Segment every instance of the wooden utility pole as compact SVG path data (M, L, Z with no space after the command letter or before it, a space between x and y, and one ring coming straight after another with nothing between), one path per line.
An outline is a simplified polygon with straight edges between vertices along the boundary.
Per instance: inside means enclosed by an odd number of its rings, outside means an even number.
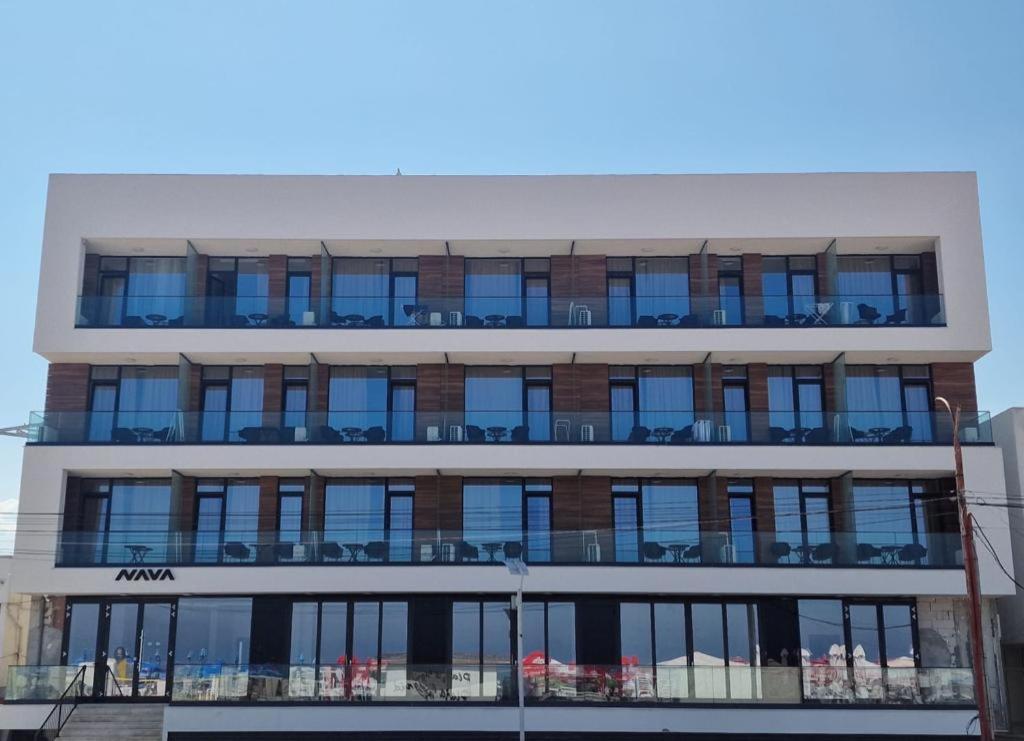
M979 728L981 741L993 741L991 723L988 707L984 665L982 608L977 556L974 538L974 524L966 502L962 452L959 433L961 410L959 403L954 410L945 398L937 397L949 412L952 419L952 441L954 454L956 495L959 515L967 594L970 617L970 634L975 697L979 715Z

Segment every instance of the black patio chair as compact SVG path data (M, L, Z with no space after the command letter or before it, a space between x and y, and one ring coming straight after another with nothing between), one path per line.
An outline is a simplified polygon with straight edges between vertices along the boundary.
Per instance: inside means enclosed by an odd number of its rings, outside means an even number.
M460 541L457 545L457 561L479 561L479 548L465 541Z
M114 427L111 433L111 438L113 442L120 443L135 443L139 442L138 435L130 429L121 427Z
M827 543L822 543L814 547L811 553L811 560L816 563L821 563L832 562L836 555L837 549L834 543L829 542Z
M859 318L857 322L859 324L874 324L881 316L878 310L873 306L863 303L859 303L857 307Z
M524 443L529 441L529 427L524 425L520 425L512 428L510 435L510 440L515 443Z
M885 444L903 444L909 442L911 438L913 430L911 426L904 425L895 428L891 430L883 436L882 441Z
M856 554L858 563L872 563L877 559L881 559L882 551L875 545L867 543L857 543Z
M379 426L374 426L367 429L364 434L367 443L379 444L385 442L386 438L386 433L383 427Z
M776 563L781 562L784 558L787 563L790 562L792 551L792 546L786 542L777 542L770 543L769 552L774 559Z
M646 443L651 433L650 429L644 426L634 426L631 431L628 437L628 442L633 443Z
M887 315L884 323L887 325L896 325L905 324L907 321L907 308L903 308L895 311L893 314Z
M518 560L522 558L523 552L523 544L519 541L506 541L503 546L503 553L505 558L509 560Z
M343 558L344 552L341 546L336 542L324 542L321 546L321 555L323 560L336 561L341 561Z
M637 318L636 327L641 328L653 328L658 326L657 319L653 316L647 315L643 315Z
M768 429L769 439L772 444L781 444L791 437L790 432L783 428L773 426Z
M668 552L667 548L659 543L650 541L643 543L643 551L644 559L648 561L662 561Z
M486 439L484 430L478 426L474 425L467 425L465 429L466 440L470 443L484 443Z
M786 326L786 318L775 315L764 315L764 326L769 327L782 327Z
M688 314L681 317L676 325L684 328L700 328L700 317L695 314Z
M521 328L525 326L524 320L522 316L515 315L511 315L506 317L505 326L509 328Z
M697 563L703 561L703 549L701 544L695 544L687 547L683 553L682 557L685 562L690 562Z
M670 443L685 443L693 441L693 425L688 425L680 429L675 430L670 437Z
M919 562L927 556L927 548L921 544L915 543L911 543L902 547L898 553L898 560L902 563Z
M318 436L321 442L328 443L339 443L343 441L343 437L340 431L328 425L321 425L318 432Z
M823 444L827 444L829 440L827 429L823 427L817 427L808 431L804 437L804 442L808 444L814 444L818 445Z
M383 541L371 541L366 544L363 552L368 560L377 561L385 561L388 556L388 544Z
M473 315L467 315L465 318L465 326L468 328L483 328L484 324L483 319L477 316Z
M249 560L251 556L251 549L242 542L228 542L224 544L224 555L235 560L245 561Z

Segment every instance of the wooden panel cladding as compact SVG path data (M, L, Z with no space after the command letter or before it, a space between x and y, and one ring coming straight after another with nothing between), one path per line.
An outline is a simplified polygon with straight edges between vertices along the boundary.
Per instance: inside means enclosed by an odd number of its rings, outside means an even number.
M261 476L258 481L259 490L258 517L258 529L260 533L272 533L277 529L278 489L278 478L273 476ZM261 537L261 543L265 539Z
M316 380L316 397L314 401L315 406L312 411L317 412L325 412L328 410L330 377L330 366L325 364L321 364L317 366L318 376Z
M312 531L322 530L324 523L326 481L323 477L315 474L310 477L306 490L306 499L303 504L308 529Z
M64 533L80 530L82 526L82 514L81 477L69 476L66 479L62 527Z
M452 536L462 530L462 478L455 476L417 476L415 480L413 523L416 530L441 530Z
M699 414L712 415L716 410L720 410L723 406L722 371L722 365L715 363L710 366L711 370L710 387L709 389L704 364L696 364L692 366L694 395L694 408Z
M432 255L418 257L418 293L420 299L445 298L457 298L463 296L464 290L464 258L460 256Z
M747 364L747 378L749 407L751 414L751 435L754 440L768 440L769 416L768 365L761 363Z
M282 316L285 312L286 301L287 267L288 256L284 255L269 255L268 260L268 312L271 317Z
M825 363L822 367L823 379L824 407L826 411L838 411L838 401L836 393L835 378L835 369L832 363Z
M181 500L178 511L179 517L178 528L183 531L190 531L195 527L197 482L196 478L189 476L184 476L181 480L180 492Z
M264 378L263 383L263 414L264 424L268 426L274 426L280 423L282 407L283 381L283 364L268 364L263 367Z
M763 256L759 254L744 254L741 259L742 267L742 283L745 300L745 320L748 325L759 325L763 323L764 317L763 278Z
M552 528L555 532L553 543L553 556L556 561L567 562L581 562L586 560L586 550L591 543L597 542L601 562L614 562L614 544L611 481L609 477L589 477L557 477L552 480Z
M828 297L831 293L829 285L828 270L828 262L829 258L827 252L823 252L815 254L816 266L816 280L817 290L820 297Z
M935 252L926 252L921 254L921 262L922 292L927 295L936 295L940 293L940 287L937 269L937 258Z
M416 367L416 410L424 412L455 411L462 411L464 407L464 398L465 370L462 364L423 364Z
M607 261L604 255L583 255L579 256L557 255L550 258L551 322L556 326L564 326L570 323L570 307L585 307L590 312L592 325L603 326L607 320ZM572 322L576 321L576 317L572 317Z
M75 411L87 411L89 403L89 388L90 368L88 364L54 363L49 365L46 390L45 410L50 412Z
M99 270L101 255L90 253L85 253L84 258L82 288L82 296L94 296L98 295L99 289Z
M960 404L964 412L970 412L977 411L977 403L974 368L973 363L933 363L931 367L932 381L934 396L946 398L954 409ZM944 407L939 402L935 402L935 409L944 411ZM971 421L965 417L965 422Z
M598 414L582 415L570 425L574 431L580 423L593 425L596 439L605 439L610 433L607 413L610 408L610 390L608 366L604 364L557 364L552 367L552 408L558 420L560 414L576 412L594 412Z

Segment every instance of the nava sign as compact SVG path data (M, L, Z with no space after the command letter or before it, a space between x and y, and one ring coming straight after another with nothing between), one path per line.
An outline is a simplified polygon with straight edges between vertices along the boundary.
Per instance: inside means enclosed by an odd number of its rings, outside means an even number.
M115 577L115 581L129 581L133 582L144 581L174 581L175 577L170 569L164 568L150 569L141 568L137 569L121 569Z

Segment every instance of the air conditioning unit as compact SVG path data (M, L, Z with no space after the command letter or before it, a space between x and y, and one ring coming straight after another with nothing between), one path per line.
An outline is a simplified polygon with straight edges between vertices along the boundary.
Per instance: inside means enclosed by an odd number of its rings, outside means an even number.
M584 560L589 563L599 563L601 560L601 553L600 544L596 542L586 543L584 554Z
M439 442L441 438L440 433L440 427L431 425L426 428L426 438L428 442Z
M442 326L442 312L431 312L429 315L429 325L433 327L437 327Z
M453 327L457 327L462 326L463 322L463 317L461 311L450 311L448 317L448 325Z
M304 311L302 315L302 326L314 326L316 323L315 313L312 311Z
M448 438L449 442L463 442L463 427L460 425L450 425L448 428Z
M718 436L717 440L720 442L731 442L731 427L728 425L718 425Z
M294 442L304 442L308 441L308 433L306 427L302 426L303 427L294 427Z
M594 442L595 434L594 426L590 424L580 424L580 442Z
M720 326L727 324L727 317L725 309L717 309L713 311L712 323L715 325Z

